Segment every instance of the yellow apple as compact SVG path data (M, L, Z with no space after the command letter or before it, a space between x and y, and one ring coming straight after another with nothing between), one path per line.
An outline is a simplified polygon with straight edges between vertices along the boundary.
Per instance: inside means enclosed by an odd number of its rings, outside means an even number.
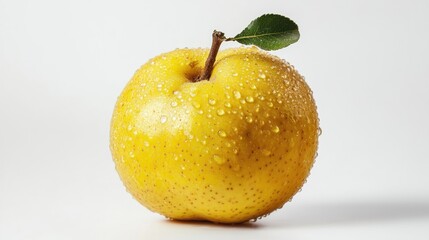
M118 99L112 118L110 146L116 168L125 186L134 198L149 209L175 220L204 220L222 223L240 223L265 215L283 206L302 186L314 162L318 143L318 117L312 92L302 77L289 63L253 47L232 49L219 52L209 80L195 81L202 70L209 53L209 49L180 49L155 57L141 67L129 82Z

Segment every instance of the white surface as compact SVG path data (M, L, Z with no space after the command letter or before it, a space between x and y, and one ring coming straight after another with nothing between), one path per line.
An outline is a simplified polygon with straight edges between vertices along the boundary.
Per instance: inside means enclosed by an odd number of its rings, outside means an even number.
M424 0L396 1L385 0L269 1L116 1L0 1L0 239L265 239L429 239L429 162L427 157L429 128L429 66L429 2ZM116 98L135 70L150 58L160 53L183 47L209 47L212 29L223 30L229 37L237 33L255 17L268 12L280 13L289 16L299 24L302 37L297 44L273 53L294 64L305 77L313 90L318 104L323 133L320 139L319 156L306 185L289 205L257 223L240 226L227 226L170 222L140 206L125 191L114 169L108 147L109 120ZM223 48L239 46L234 43L224 43Z

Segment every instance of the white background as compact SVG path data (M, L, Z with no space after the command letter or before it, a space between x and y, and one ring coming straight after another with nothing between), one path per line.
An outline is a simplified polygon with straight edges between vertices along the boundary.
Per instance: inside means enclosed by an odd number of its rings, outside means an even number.
M261 1L202 1L60 1L0 0L0 239L317 239L429 239L429 163L428 158L429 136L429 2L425 0L395 1L389 0ZM237 226L226 226L203 223L177 223L169 221L139 205L124 189L115 171L108 147L109 122L116 98L137 68L151 58L163 52L185 47L210 47L212 30L219 29L232 36L241 31L251 20L265 13L278 13L291 17L300 25L301 37L299 43L273 53L291 62L306 78L313 90L318 106L323 133L320 139L319 156L306 185L290 204L259 222ZM235 43L224 43L223 48L240 46Z

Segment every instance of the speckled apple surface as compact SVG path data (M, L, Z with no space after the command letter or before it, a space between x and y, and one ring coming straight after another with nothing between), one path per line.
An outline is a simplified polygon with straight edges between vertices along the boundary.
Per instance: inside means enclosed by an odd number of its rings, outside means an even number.
M129 82L118 99L111 122L111 151L119 174L128 191L144 206L169 218L181 220L205 220L224 223L239 223L265 215L283 206L302 186L313 164L317 151L319 127L316 106L310 89L300 74L285 61L254 48L240 48L221 51L218 55L212 75L208 81L192 82L201 71L208 54L208 49L180 49L155 57L141 67Z

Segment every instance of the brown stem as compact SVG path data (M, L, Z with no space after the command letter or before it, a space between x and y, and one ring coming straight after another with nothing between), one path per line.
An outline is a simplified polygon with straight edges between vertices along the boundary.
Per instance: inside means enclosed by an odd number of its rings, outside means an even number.
M212 45L210 50L209 55L205 63L205 67L200 75L196 80L196 82L203 80L208 80L210 77L213 70L214 65L216 58L218 52L221 44L225 39L224 33L219 31L215 30L212 35Z

